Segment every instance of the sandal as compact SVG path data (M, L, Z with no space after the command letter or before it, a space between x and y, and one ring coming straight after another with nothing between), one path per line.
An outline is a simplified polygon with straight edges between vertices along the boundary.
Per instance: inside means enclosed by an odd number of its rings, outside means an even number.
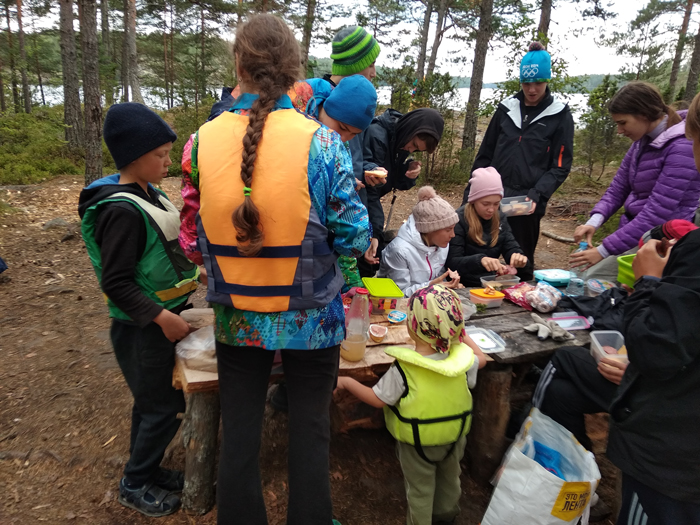
M147 483L141 487L136 489L131 489L126 486L125 480L123 477L119 485L119 494L118 501L123 505L138 511L147 516L152 517L162 517L176 512L179 508L181 503L179 497L171 492L159 487L152 482Z
M152 479L154 484L161 488L171 492L179 493L183 491L184 487L184 474L180 471L167 469L159 466L156 473Z

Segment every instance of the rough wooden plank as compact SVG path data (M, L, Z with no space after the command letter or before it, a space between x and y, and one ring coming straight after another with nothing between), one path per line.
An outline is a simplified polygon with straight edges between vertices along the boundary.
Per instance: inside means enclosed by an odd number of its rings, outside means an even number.
M500 464L506 448L505 433L510 414L510 388L512 376L512 367L508 365L500 365L496 363L491 363L479 372L476 388L473 393L474 400L472 426L468 439L467 451L469 458L469 467L472 478L479 483L486 485L490 480Z
M402 345L410 343L412 341L409 336L407 327L405 323L397 325L387 325L388 332L384 339L380 342L375 342L370 338L367 343L368 347L383 345ZM382 323L382 325L386 325L389 323ZM411 346L415 346L412 343Z
M204 392L213 391L218 391L218 374L215 373L189 369L181 358L176 355L175 366L173 373L173 386L178 389L182 389L186 393Z
M218 392L202 392L190 394L187 398L187 409L183 434L183 441L186 451L185 482L182 497L183 507L189 511L200 515L205 514L213 508L215 501L215 459L218 446L218 432L220 413L219 396Z
M499 333L506 343L506 351L496 354L491 354L495 361L502 363L513 364L518 363L533 362L540 358L548 356L552 354L558 349L565 346L587 346L590 342L590 337L588 331L577 331L573 332L576 338L572 340L564 342L555 342L550 338L543 341L539 341L535 334L529 334L521 329L510 332Z

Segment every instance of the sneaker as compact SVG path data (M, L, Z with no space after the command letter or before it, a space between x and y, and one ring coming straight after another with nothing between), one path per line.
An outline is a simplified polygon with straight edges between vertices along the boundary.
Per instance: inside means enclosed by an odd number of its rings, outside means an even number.
M119 485L119 494L118 501L123 505L138 511L147 516L152 517L159 517L166 516L175 512L179 509L181 502L179 497L171 492L159 487L152 482L147 483L141 487L137 488L129 488L126 484L125 478L122 478Z

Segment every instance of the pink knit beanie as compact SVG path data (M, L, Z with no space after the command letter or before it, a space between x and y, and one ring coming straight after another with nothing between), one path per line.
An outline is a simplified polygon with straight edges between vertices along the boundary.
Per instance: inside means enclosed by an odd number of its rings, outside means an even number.
M421 233L428 233L452 226L458 223L459 219L453 207L446 201L438 196L435 191L431 186L425 186L419 189L418 194L419 202L414 206L412 214L414 218L416 229Z
M470 183L470 190L468 200L469 204L483 197L499 194L503 198L504 192L501 177L497 170L491 166L484 168L479 168L473 171Z

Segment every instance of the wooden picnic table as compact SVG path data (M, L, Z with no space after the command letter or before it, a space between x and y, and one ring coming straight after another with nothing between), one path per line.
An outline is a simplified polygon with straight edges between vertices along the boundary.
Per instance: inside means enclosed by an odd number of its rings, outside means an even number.
M523 327L532 323L530 312L505 300L503 305L472 316L465 324L492 330L501 336L507 345L502 353L488 354L489 362L479 373L476 387L473 393L474 400L472 424L467 450L471 476L480 483L487 483L498 468L506 448L505 432L510 416L510 395L515 369L520 379L533 362L548 356L561 346L586 346L590 341L588 331L575 331L575 339L562 343L551 340L539 341L536 335L524 332ZM207 513L215 503L214 484L215 463L220 415L217 374L189 369L181 358L177 357L173 377L173 385L187 394L187 409L183 431L183 440L186 450L185 483L182 499L184 507L193 512ZM339 375L349 376L367 384L374 384L395 360L384 352L384 348L398 342L387 344L369 344L364 358L356 363L340 359ZM186 310L182 315L196 328L213 323L213 312L209 309ZM388 325L386 316L371 316L370 322ZM398 309L405 309L407 300L399 301ZM408 337L401 346L414 346ZM349 424L344 427L362 426ZM462 296L469 297L466 291Z

